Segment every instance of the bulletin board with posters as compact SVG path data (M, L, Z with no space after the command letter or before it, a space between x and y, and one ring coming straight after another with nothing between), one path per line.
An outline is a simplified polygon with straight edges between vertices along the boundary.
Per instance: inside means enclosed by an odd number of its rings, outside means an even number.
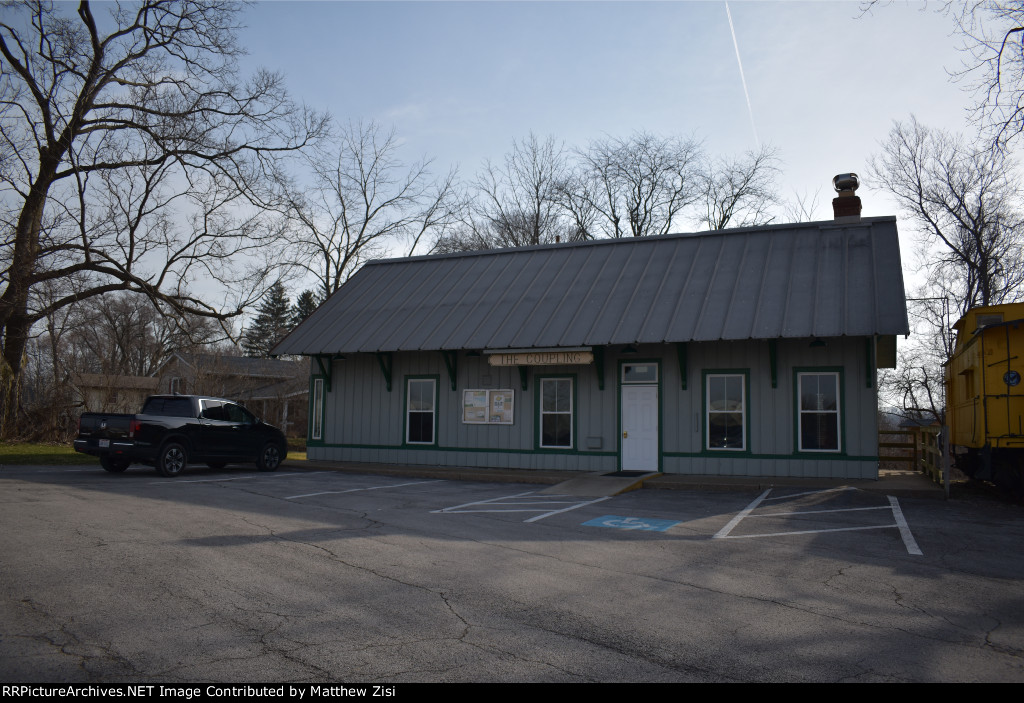
M464 393L463 408L463 423L468 424L513 424L514 416L514 391L509 389L490 390L480 389L465 389Z

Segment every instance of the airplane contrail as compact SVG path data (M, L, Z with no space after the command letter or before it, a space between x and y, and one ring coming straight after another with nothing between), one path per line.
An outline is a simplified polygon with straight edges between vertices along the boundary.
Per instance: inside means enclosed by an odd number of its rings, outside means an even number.
M746 83L735 31L728 2L725 2L725 7L727 14L730 29L738 63L743 90L745 96L752 129L754 134L755 143L758 149L760 144L755 123L749 94Z

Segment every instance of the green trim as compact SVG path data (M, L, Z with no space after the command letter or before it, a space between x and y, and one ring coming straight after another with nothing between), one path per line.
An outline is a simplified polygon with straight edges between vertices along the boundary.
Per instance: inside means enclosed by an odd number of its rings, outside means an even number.
M397 450L408 450L412 451L421 450L456 452L476 452L494 454L524 454L589 456L600 457L613 457L617 456L616 452L604 451L566 450L548 448L534 449L457 447L451 446L409 444L395 445L360 444L350 443L319 443L315 446L334 448Z
M307 431L307 443L316 446L322 445L326 431L326 394L329 392L328 387L329 382L320 374L311 374L309 382L309 399ZM314 405L315 399L315 383L317 380L326 381L324 384L324 392L321 398L321 406L319 410L320 420L321 437L317 439L312 438L314 421L313 420L317 411Z
M592 352L594 357L594 361L598 384L598 388L601 392L605 390L605 360L604 347L593 347Z
M656 386L657 392L658 417L657 462L657 469L659 473L663 472L664 418L663 412L664 404L662 389L662 376L661 359L656 358L650 359L619 359L617 371L618 384L617 413L618 417L616 441L617 445L618 467L622 471L622 386ZM652 364L657 365L657 381L653 383L623 383L623 366L629 364Z
M441 351L450 381L450 387L452 391L456 391L457 371L457 351Z
M535 398L535 423L534 450L557 453L576 452L578 443L578 428L577 424L579 412L577 399L578 385L577 373L555 374L534 375L535 386L537 390L534 394ZM570 380L572 385L571 392L572 399L571 428L571 446L566 448L546 447L541 447L542 429L542 419L541 406L543 393L542 388L542 380Z
M740 456L747 457L751 456L750 428L752 427L750 385L750 368L735 368L733 369L703 369L702 374L702 403L701 407L702 427L701 443L702 451L699 456ZM709 433L707 391L707 378L712 375L742 375L744 379L744 449L708 449Z
M687 390L688 384L688 350L687 343L683 342L676 343L677 359L680 375L680 384L681 390Z
M428 374L426 375L406 375L403 380L404 390L403 396L402 435L402 446L410 448L423 448L436 446L438 442L440 410L439 397L440 374ZM431 443L408 443L409 426L408 421L408 407L409 385L410 380L434 380L434 405L433 438Z
M392 386L393 354L390 352L377 352L376 357L385 380L387 392L392 392Z
M792 460L845 461L879 461L879 457L871 455L861 456L822 452L808 453L778 454L762 454L735 452L735 455L741 456L744 460L748 459L755 460L765 459ZM665 452L663 456L673 458L727 458L733 455L718 451L706 451L704 452Z
M521 390L525 392L528 390L527 376L528 366L517 366L520 378L521 386Z
M768 342L769 358L771 382L771 386L773 389L777 388L778 382L778 359L777 340L771 338Z
M822 458L845 456L847 442L845 401L846 403L844 368L840 366L830 366L826 367L793 367L792 372L794 421L793 422L793 449L794 455ZM799 377L801 373L817 374L838 373L838 399L840 446L839 451L823 450L800 450L800 412Z

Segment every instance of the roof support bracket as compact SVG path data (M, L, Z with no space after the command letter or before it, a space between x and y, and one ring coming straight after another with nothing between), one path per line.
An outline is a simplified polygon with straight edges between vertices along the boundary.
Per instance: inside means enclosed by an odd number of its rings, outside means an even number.
M592 351L594 358L595 367L597 376L599 390L605 390L605 377L604 354L604 347L594 347Z
M680 386L682 390L687 390L688 376L688 369L687 346L685 342L676 342L677 359L680 376Z
M770 368L771 386L774 390L778 385L778 363L777 340L773 339L768 339L769 360Z
M447 369L450 381L450 386L452 391L456 391L457 367L457 351L446 351L442 350L441 352Z
M522 391L526 392L528 387L527 380L527 366L520 365L518 368L520 378L521 386Z
M377 352L376 356L383 375L385 380L386 388L388 392L392 392L392 378L393 356L391 352Z
M321 374L325 380L325 388L328 393L332 391L332 374L333 368L332 357L326 357L322 355L315 355L315 359Z

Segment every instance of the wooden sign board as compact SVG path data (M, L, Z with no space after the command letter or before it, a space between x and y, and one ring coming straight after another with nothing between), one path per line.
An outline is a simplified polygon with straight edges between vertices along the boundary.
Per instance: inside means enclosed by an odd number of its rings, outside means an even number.
M494 353L488 355L488 361L491 366L544 366L567 365L583 365L593 363L594 359L593 353L589 351L540 351L536 352Z

